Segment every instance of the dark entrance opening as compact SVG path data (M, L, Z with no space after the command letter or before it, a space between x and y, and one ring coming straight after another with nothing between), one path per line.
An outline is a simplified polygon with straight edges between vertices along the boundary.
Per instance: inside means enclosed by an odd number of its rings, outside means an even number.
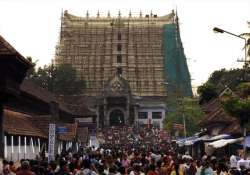
M118 109L113 110L110 114L110 126L119 126L124 125L124 115L122 111Z

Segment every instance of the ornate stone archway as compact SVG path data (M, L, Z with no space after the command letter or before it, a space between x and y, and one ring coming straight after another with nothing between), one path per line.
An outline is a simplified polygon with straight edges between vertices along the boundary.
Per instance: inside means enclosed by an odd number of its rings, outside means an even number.
M112 126L117 126L124 125L126 122L126 114L124 110L125 109L119 108L113 108L111 109L110 109L108 113L108 117L109 125Z

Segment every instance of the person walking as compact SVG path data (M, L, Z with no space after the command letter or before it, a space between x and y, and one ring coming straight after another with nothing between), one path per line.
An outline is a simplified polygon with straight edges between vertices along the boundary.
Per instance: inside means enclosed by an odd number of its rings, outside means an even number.
M29 162L25 160L26 161L22 161L21 164L21 169L18 171L17 171L16 175L36 175L31 171L30 170L30 166Z

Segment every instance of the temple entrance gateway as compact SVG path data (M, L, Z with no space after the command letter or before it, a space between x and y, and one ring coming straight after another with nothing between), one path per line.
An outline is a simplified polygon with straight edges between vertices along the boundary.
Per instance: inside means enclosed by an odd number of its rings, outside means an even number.
M110 122L110 126L118 126L123 125L125 124L124 117L124 113L119 109L113 109L115 110L111 111L109 118Z

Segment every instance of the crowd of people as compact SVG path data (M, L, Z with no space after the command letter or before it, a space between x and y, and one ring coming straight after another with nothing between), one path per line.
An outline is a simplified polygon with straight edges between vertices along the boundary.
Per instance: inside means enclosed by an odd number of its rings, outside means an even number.
M177 152L175 147L170 143L157 140L153 142L148 143L147 136L153 137L159 132L156 130L144 130L142 134L140 130L134 131L130 131L131 135L127 135L123 141L119 138L125 137L124 133L118 133L119 139L115 145L114 142L117 138L117 130L112 133L110 138L101 144L99 148L91 147L85 147L76 152L69 150L63 152L56 157L54 161L48 162L46 159L42 160L21 160L20 163L16 163L5 161L3 163L3 175L83 175L228 175L241 175L250 174L250 169L249 162L243 159L243 157L239 160L233 154L230 158L224 157L207 156L205 153L202 157L194 159L189 155L182 155ZM104 138L110 136L110 133L105 133Z
M117 127L113 126L113 127L100 130L97 134L98 139L101 144L102 142L102 145L113 145L113 144L125 146L134 146L132 147L140 146L149 147L162 145L164 143L169 142L168 138L166 133L162 131L157 128L150 127L144 126L146 127L135 127L121 126Z

